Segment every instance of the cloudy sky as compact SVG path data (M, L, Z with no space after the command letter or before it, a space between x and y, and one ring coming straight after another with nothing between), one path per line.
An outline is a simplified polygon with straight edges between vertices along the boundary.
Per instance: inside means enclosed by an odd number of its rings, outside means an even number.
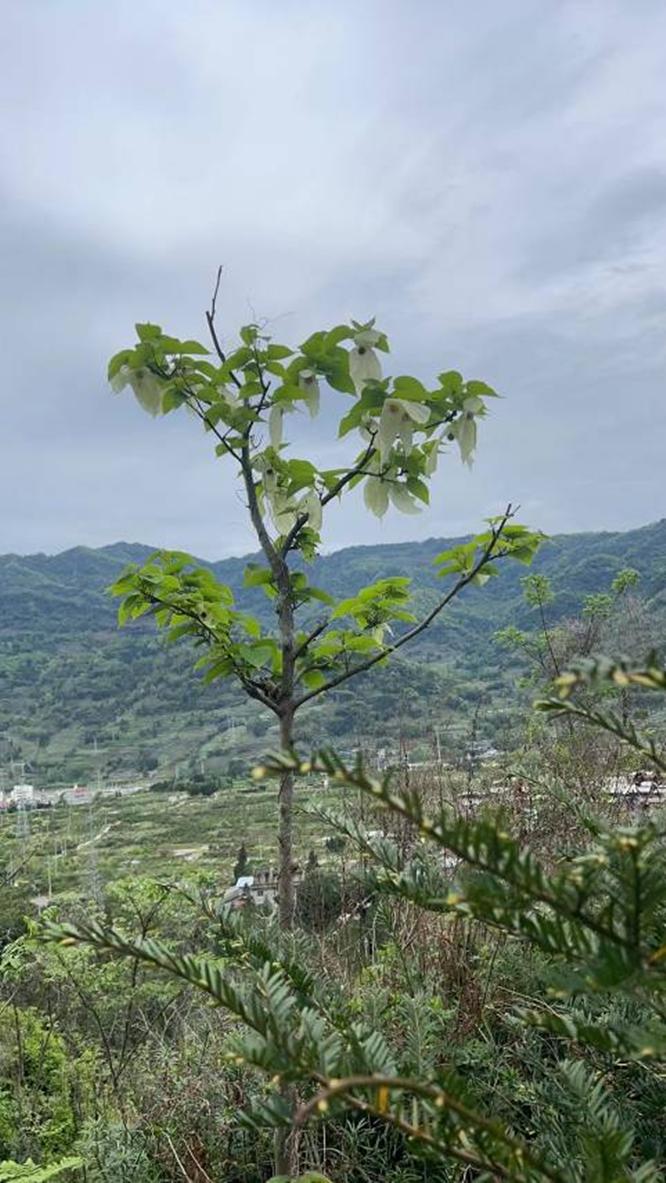
M477 463L469 473L452 454L441 466L430 511L418 518L390 515L379 525L352 499L334 513L325 536L327 546L462 533L511 500L522 504L521 519L549 531L630 528L664 516L666 421L666 4L657 0L255 0L3 0L0 51L0 204L2 353L0 459L0 551L30 552L127 540L181 547L210 558L246 551L254 546L233 481L187 415L152 422L128 396L111 395L103 380L107 356L131 341L133 322L151 318L181 336L199 335L216 265L225 264L221 311L226 339L243 321L266 317L275 336L294 343L317 327L374 314L393 342L393 373L413 372L425 379L448 367L489 381L505 396L483 426ZM309 455L331 464L341 455L331 436L332 411L305 440Z

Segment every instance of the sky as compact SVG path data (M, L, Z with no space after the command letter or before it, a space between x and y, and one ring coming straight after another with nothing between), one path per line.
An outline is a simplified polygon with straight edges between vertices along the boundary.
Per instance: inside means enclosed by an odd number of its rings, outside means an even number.
M490 382L502 395L481 427L477 462L469 472L453 452L441 462L429 509L416 518L393 511L378 523L354 494L333 511L324 533L325 548L473 532L509 502L520 505L519 519L548 533L633 528L665 516L663 472L666 449L666 5L660 0L310 0L3 0L0 48L0 337L0 552L33 553L126 540L177 547L209 559L256 549L232 468L219 461L189 415L147 418L129 394L113 395L104 381L107 357L132 342L134 321L151 320L178 336L201 336L217 264L225 267L218 314L226 343L244 322L262 319L276 340L297 343L315 329L373 315L392 343L389 373L414 373L426 382L446 368ZM302 427L301 453L327 466L351 453L335 441L335 395L318 422Z

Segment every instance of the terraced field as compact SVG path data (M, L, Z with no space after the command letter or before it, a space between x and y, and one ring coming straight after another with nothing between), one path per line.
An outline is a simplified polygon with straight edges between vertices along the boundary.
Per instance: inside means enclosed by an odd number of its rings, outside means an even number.
M224 890L231 882L238 849L244 842L254 868L273 865L277 814L275 785L259 786L243 781L210 797L146 791L122 798L96 796L90 805L61 805L30 813L25 820L30 834L21 833L22 821L15 812L0 814L0 869L12 882L3 892L25 901L71 893L90 895L92 890L126 875L151 876L170 880L201 879ZM297 858L304 860L313 849L322 865L334 859L325 844L332 831L308 811L340 800L338 790L324 789L320 780L314 780L301 790L301 804L296 827Z

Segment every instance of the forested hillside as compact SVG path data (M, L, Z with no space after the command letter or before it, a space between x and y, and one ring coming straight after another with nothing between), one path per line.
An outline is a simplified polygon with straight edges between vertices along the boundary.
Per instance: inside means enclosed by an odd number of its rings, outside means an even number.
M98 549L76 548L57 555L0 556L0 757L9 776L8 761L27 761L31 777L42 784L146 772L158 767L171 776L177 767L236 770L270 740L271 719L221 683L205 688L191 668L190 654L181 647L166 647L148 622L117 630L116 604L105 590L129 562L142 562L152 551L148 546L120 543ZM470 588L417 644L409 660L398 660L312 710L306 723L312 743L330 739L347 749L370 738L375 745L396 745L401 738L421 757L438 729L449 746L463 742L473 729L491 742L505 738L520 696L507 708L503 691L516 682L516 660L495 642L495 632L510 624L528 628L535 621L521 594L522 568L514 565L483 589ZM655 645L663 635L666 616L666 519L625 533L589 533L557 536L541 548L533 569L549 576L556 596L548 611L553 622L578 613L584 596L605 590L618 570L628 566L640 572L640 594L649 605ZM339 596L388 575L411 576L417 603L427 607L439 585L432 561L452 540L431 539L424 542L355 547L316 560L311 581ZM238 598L269 622L272 606L259 590L242 588L243 559L231 558L211 565L218 578L229 583Z

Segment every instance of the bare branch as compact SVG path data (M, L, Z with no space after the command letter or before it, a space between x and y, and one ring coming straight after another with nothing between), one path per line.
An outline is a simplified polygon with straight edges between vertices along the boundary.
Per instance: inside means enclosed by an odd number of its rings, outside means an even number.
M205 313L206 319L210 335L217 354L222 364L226 364L226 356L222 348L215 328L216 306L222 275L223 266L219 264L216 276L216 280L211 300L210 308Z
M208 328L215 350L220 361L223 365L226 364L226 355L223 350L215 327L216 309L216 304L220 286L223 268L220 264L217 271L215 286L212 297L210 307L205 313ZM238 378L232 371L230 374L232 380L239 389L241 384Z

